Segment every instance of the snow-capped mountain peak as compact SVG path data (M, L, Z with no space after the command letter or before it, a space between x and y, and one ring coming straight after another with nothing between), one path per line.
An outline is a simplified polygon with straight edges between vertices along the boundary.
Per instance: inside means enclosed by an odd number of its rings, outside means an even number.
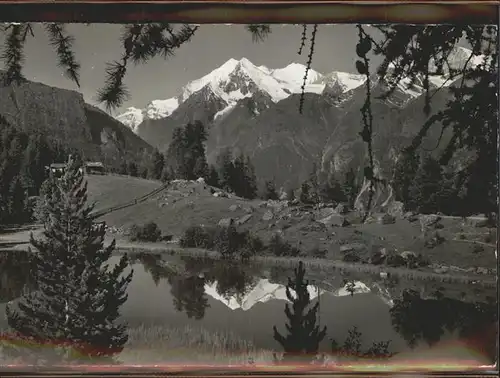
M137 127L143 122L144 118L143 110L134 107L130 107L125 110L125 112L118 115L116 119L130 128L133 132L137 133Z
M343 92L345 92L356 88L362 85L366 82L366 75L355 74L343 72L334 71L320 79L321 82L330 87L337 86L341 88Z
M247 97L251 97L257 93L269 97L271 101L278 102L295 93L301 93L307 66L299 63L291 63L282 68L272 69L262 65L257 66L248 59L244 57L238 60L231 58L212 71L198 79L192 81L183 87L177 96L164 100L152 100L145 109L130 108L116 118L136 132L140 123L147 119L159 119L168 117L184 102L194 94L202 90L207 90L215 96L226 103L227 112L234 108L237 102ZM334 82L343 92L348 91L364 83L364 79L359 75L340 72L335 72L325 76L311 68L307 73L305 92L321 94L327 86Z

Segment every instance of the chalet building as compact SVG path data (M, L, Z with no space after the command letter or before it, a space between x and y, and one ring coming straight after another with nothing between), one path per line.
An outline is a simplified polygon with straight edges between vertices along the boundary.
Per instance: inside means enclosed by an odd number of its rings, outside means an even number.
M100 174L102 175L106 173L104 165L102 162L86 162L84 165L84 173L89 174Z
M47 167L46 168L49 172L49 174L55 177L60 177L64 174L66 166L66 164L64 163L54 163Z
M103 162L85 162L81 168L79 169L81 173L86 174L98 174L102 175L107 173L106 172ZM46 168L50 174L56 177L60 177L64 174L66 167L66 163L54 163L47 167Z

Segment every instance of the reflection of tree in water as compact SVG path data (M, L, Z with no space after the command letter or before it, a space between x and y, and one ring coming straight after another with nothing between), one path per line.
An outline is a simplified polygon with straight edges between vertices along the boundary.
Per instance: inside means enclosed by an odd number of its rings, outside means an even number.
M319 307L319 302L317 302L311 307L311 301L308 289L309 283L305 278L305 269L301 261L299 267L295 269L295 276L293 281L290 277L286 288L286 294L288 299L292 304L292 309L287 302L284 312L288 320L286 327L288 333L284 336L278 331L275 325L273 328L274 338L284 349L283 361L286 362L302 357L309 358L315 356L319 349L319 345L326 335L326 325L320 331L320 326L316 324L317 320L317 314Z
M177 311L181 312L185 312L188 317L200 320L205 316L205 310L209 307L207 295L205 293L205 280L203 277L188 275L177 275L179 276L172 277L168 280L171 287L171 293L173 296L174 305Z
M288 278L288 283L286 289L287 298L292 304L291 309L288 302L284 311L289 323L285 324L287 332L285 336L278 332L277 328L273 326L274 338L284 349L282 362L289 362L295 360L305 362L313 360L317 357L320 343L326 336L327 327L320 328L318 315L320 304L320 296L313 306L308 289L309 283L305 278L305 269L301 261L299 267L294 270L294 279ZM390 341L373 342L369 349L363 350L361 346L362 335L354 325L349 331L348 338L341 344L332 338L331 343L331 350L334 355L358 358L382 359L391 357L393 354L389 351ZM274 270L274 274L280 274L279 270ZM346 281L352 282L352 278Z
M207 278L210 283L216 282L216 289L218 294L227 299L228 299L234 296L239 301L256 286L255 274L252 270L250 265L234 261L221 261L216 261L216 263L208 274Z
M400 298L394 300L394 305L390 312L393 325L406 341L410 347L415 347L421 339L431 346L439 341L446 331L451 332L457 331L460 338L474 344L474 348L493 360L495 359L496 351L497 330L495 325L497 321L497 308L495 303L469 303L445 297L441 295L432 299L422 299L419 293L414 290L405 290Z
M32 287L32 283L30 277L31 267L28 253L23 251L14 251L12 252L0 252L0 303L4 303L20 297L25 289L28 289Z
M149 273L157 286L162 279L166 279L170 287L170 291L173 297L173 304L177 311L181 312L185 312L188 318L193 318L199 320L204 317L206 308L209 307L208 300L204 290L205 278L200 273L203 269L203 265L196 266L194 262L189 259L182 259L186 267L182 273L178 271L162 259L161 255L145 254L136 255L137 260L144 266L145 271Z
M161 279L167 278L173 273L167 269L161 264L162 258L161 260L161 255L147 254L141 254L134 256L136 260L142 264L145 271L150 274L152 279L156 286L158 286Z
M181 260L183 264L182 272L176 271L167 262L163 261L160 255L142 254L136 257L143 265L145 269L150 275L157 286L161 279L166 279L170 286L174 305L178 311L185 312L188 317L200 320L204 317L206 309L209 307L208 298L205 292L205 284L211 284L216 283L216 289L219 295L228 298L235 296L240 299L247 293L254 288L256 283L254 277L257 273L255 267L235 261L226 261L204 258L182 257Z

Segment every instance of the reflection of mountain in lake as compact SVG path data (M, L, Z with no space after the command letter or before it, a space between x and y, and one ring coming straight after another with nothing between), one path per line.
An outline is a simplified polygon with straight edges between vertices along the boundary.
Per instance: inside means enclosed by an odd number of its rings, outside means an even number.
M240 309L246 311L253 307L257 303L267 302L271 300L287 300L286 289L285 285L273 283L264 278L257 281L256 285L248 292L241 296L235 294L229 297L224 296L218 293L217 288L217 283L205 284L205 293L217 300L223 303L232 310ZM347 287L343 287L333 292L329 292L329 294L338 297L350 295L352 290L354 294L365 293L372 291L362 282L356 281L350 291ZM313 285L309 285L308 290L311 300L328 292L324 290L320 289ZM292 297L296 294L291 290Z

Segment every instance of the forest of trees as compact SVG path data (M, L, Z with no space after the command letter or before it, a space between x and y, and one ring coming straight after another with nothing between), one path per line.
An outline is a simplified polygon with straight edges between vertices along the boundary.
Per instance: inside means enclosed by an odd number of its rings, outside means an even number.
M19 224L31 221L31 210L28 201L29 196L37 196L47 176L45 167L55 161L65 161L68 151L60 145L49 140L41 133L26 133L13 127L6 122L0 122L0 224Z
M300 202L308 204L327 203L346 203L350 208L354 208L356 197L359 192L360 188L355 170L351 168L347 172L343 173L334 172L326 173L320 172L316 165L313 165L312 171L308 179L301 184L299 197Z
M209 185L223 189L243 198L252 199L257 196L257 180L254 168L249 158L243 154L234 156L232 150L228 148L220 153L215 166L207 163L205 144L208 136L205 127L201 122L197 121L174 130L172 140L165 154L156 151L153 157L151 167L148 171L152 173L152 178L168 181L175 179L194 180L202 177Z
M406 211L413 211L424 214L441 213L448 215L463 216L482 213L489 214L494 210L494 203L490 203L495 188L491 188L490 197L477 196L485 191L473 190L481 184L467 176L462 172L452 170L448 167L441 165L437 159L429 155L403 152L396 165L391 183L397 199L403 203Z

